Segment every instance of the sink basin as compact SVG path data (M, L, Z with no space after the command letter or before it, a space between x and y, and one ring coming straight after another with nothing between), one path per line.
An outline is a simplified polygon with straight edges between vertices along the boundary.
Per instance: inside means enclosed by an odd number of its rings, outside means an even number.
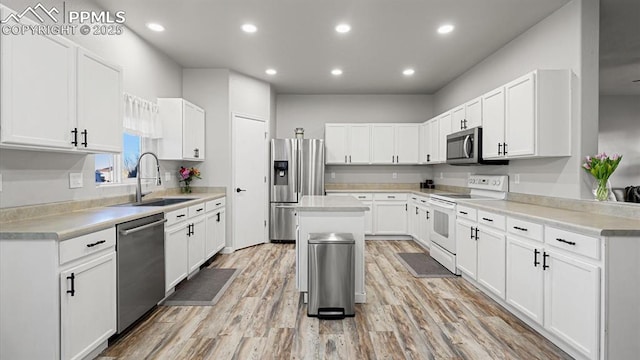
M158 198L160 199L151 200L140 203L131 203L116 205L117 206L164 206L176 204L193 200L196 200L193 198Z

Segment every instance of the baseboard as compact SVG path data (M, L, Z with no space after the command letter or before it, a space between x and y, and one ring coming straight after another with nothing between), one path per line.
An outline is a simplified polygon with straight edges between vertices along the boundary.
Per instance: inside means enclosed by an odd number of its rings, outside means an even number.
M219 252L222 254L230 254L234 252L236 250L232 247L225 247Z

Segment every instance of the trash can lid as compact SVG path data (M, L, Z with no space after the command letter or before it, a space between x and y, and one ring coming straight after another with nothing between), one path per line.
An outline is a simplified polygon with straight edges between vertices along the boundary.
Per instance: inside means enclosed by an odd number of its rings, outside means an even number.
M308 242L311 244L327 243L338 244L355 244L355 240L352 233L309 233Z

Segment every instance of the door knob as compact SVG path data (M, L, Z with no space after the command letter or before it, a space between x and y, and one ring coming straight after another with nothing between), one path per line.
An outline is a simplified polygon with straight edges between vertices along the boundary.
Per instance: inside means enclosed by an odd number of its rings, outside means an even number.
M239 193L247 190L244 189L238 188L237 188L236 187L236 192Z

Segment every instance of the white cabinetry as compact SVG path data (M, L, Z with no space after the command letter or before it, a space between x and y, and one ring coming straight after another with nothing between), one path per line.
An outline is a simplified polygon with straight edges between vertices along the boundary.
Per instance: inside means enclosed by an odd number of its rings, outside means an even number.
M506 302L540 325L543 325L543 284L542 251L539 249L542 244L537 244L512 235L507 235L507 263L506 298Z
M406 194L400 193L381 193L379 194L374 194L374 233L377 235L398 235L407 233L407 198Z
M0 239L0 283L4 287L0 294L0 315L0 359L80 359L94 355L106 347L108 338L116 332L116 277L115 226L107 229L61 241L54 239Z
M464 130L483 125L482 124L482 101L481 96L475 99L470 101L465 104L451 110L452 116L452 132Z
M477 229L475 221L471 221L458 218L456 221L456 264L458 269L473 279L477 281L477 242L475 237L475 233Z
M447 142L447 135L452 134L452 119L451 112L448 112L439 116L438 117L438 152L437 157L434 158L434 162L444 163L446 160L447 148L446 150Z
M159 158L167 160L185 160L200 161L205 160L205 113L203 109L181 98L159 98L158 103L163 130L163 134L162 138L159 142Z
M482 96L483 102L482 114L483 128L483 157L488 158L521 158L567 156L571 156L571 74L569 70L536 70Z
M371 129L372 133L372 163L377 164L389 164L396 163L395 134L395 126L392 124L373 124Z
M428 164L439 162L440 146L439 136L440 134L438 119L434 118L423 124L422 131L420 159L421 163Z
M122 137L122 73L120 67L103 60L62 37L26 34L21 36L0 34L0 72L1 146L29 149L49 149L61 151L120 152ZM22 19L25 25L36 24L27 19Z
M200 269L199 268L206 260L205 256L206 226L204 213L205 203L200 204L189 207L189 215L188 224L189 228L188 237L188 272L192 273Z
M479 227L476 237L477 245L477 255L478 259L477 266L477 278L478 282L504 300L505 295L505 273L506 251L505 234L498 231L485 227Z
M370 145L371 137L369 124L326 124L325 129L325 138L326 160L326 164L370 164Z
M171 217L180 216L180 222L174 225L165 227L165 291L167 292L174 288L178 283L187 277L188 273L188 234L191 228L186 224L187 209L182 209L171 212L166 215L167 219Z
M220 251L225 247L226 243L225 208L225 198L210 201L205 204L206 210L206 232L205 251L207 259L211 257Z
M372 163L377 164L417 164L419 160L420 124L371 124L372 140Z

